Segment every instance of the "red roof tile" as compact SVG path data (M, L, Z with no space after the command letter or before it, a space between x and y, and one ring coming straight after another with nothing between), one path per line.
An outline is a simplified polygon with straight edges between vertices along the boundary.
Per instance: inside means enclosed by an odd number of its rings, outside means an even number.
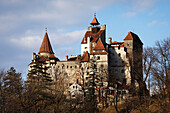
M86 38L87 41L87 37L90 37L90 42L96 42L97 40L100 36L105 30L100 30L96 33L91 32L93 31L86 31L85 36L82 40L81 44L86 44L87 42L88 41L84 42L85 38Z
M95 16L90 24L93 25L99 25L100 24Z
M51 46L47 32L46 32L43 39L39 52L40 53L45 52L49 53L54 54L54 53Z
M142 44L143 46L143 44L139 37L138 38L138 34L137 36L136 34L132 32L128 32L128 35L123 39L126 40L134 40Z
M108 54L106 51L104 52L91 52L90 55L104 55Z
M89 60L89 54L87 50L83 56L82 61L84 62L88 62Z
M56 58L53 53L49 58L52 59L56 59Z
M47 60L44 56L41 56L39 60L39 61L44 62Z
M105 50L105 48L100 38L99 39L96 45L95 46L94 48L93 46L93 50Z
M133 40L133 38L130 31L129 33L128 31L128 35L123 39L126 40Z

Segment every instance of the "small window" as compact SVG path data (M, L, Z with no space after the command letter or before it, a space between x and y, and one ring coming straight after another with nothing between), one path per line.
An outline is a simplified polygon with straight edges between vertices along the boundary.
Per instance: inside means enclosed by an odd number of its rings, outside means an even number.
M120 48L120 46L118 46L118 51Z
M115 73L118 73L118 69L115 69Z
M100 56L97 56L97 60L100 60Z
M74 67L77 68L77 66Z
M87 47L84 48L87 49Z
M99 66L101 67L102 70L104 67L104 65Z
M129 43L127 43L127 46L129 46Z
M75 86L72 87L75 88Z
M115 64L119 63L117 62L119 61L115 61Z
M77 85L79 81L77 78Z
M67 69L69 67L67 64Z
M72 68L72 66L69 67Z
M121 73L124 73L124 69L123 70L122 68Z
M60 66L57 67L60 68Z
M118 56L120 57L121 55L119 52Z
M122 61L123 64L126 62Z

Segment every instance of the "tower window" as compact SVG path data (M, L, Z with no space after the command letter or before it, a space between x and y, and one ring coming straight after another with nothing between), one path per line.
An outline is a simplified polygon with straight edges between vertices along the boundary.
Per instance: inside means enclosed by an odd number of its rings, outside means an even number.
M105 68L104 67L104 65L101 65L101 69Z
M123 70L122 68L121 73L124 73L124 69Z
M97 60L100 60L100 56L97 56Z
M118 49L120 49L120 46L118 46Z
M120 57L121 55L119 52L118 56Z
M87 49L87 47L84 48Z

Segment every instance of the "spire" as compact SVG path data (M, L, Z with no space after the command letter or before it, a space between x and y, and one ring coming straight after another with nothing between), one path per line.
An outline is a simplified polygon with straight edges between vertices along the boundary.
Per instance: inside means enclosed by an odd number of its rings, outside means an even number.
M49 38L47 32L47 27L46 30L42 43L40 48L39 53L44 53L42 52L47 53L54 54L53 49L52 51L52 46L51 46Z
M94 26L95 25L99 25L100 24L97 19L96 17L96 13L94 13L94 17L91 23L90 24Z

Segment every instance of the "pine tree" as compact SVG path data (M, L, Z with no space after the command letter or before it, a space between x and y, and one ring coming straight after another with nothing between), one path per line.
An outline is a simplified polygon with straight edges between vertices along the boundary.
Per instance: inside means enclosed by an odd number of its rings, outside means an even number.
M55 97L53 92L54 90L54 82L47 71L49 67L45 66L45 62L39 61L38 57L37 59L36 57L34 65L30 68L33 68L29 71L28 76L28 80L26 81L27 85L27 94L30 93L28 94L30 95L26 95L28 100L29 104L28 102L27 105L31 105L32 106L27 106L28 108L33 110L33 112L45 112L46 110L49 111L50 104L52 104Z
M3 97L4 101L3 99L4 105L4 111L2 112L8 112L12 113L17 112L22 112L23 110L21 104L21 99L23 91L23 85L21 75L21 73L16 73L16 71L12 66L7 72L7 73L3 79L3 89L4 99Z
M97 89L98 85L99 87L100 75L97 70L97 63L95 58L94 55L92 59L90 59L90 64L89 68L90 72L89 71L89 76L87 84L88 93L87 93L85 101L86 107L89 111L89 112L93 112L93 113L98 111L97 106L97 91L98 93Z

